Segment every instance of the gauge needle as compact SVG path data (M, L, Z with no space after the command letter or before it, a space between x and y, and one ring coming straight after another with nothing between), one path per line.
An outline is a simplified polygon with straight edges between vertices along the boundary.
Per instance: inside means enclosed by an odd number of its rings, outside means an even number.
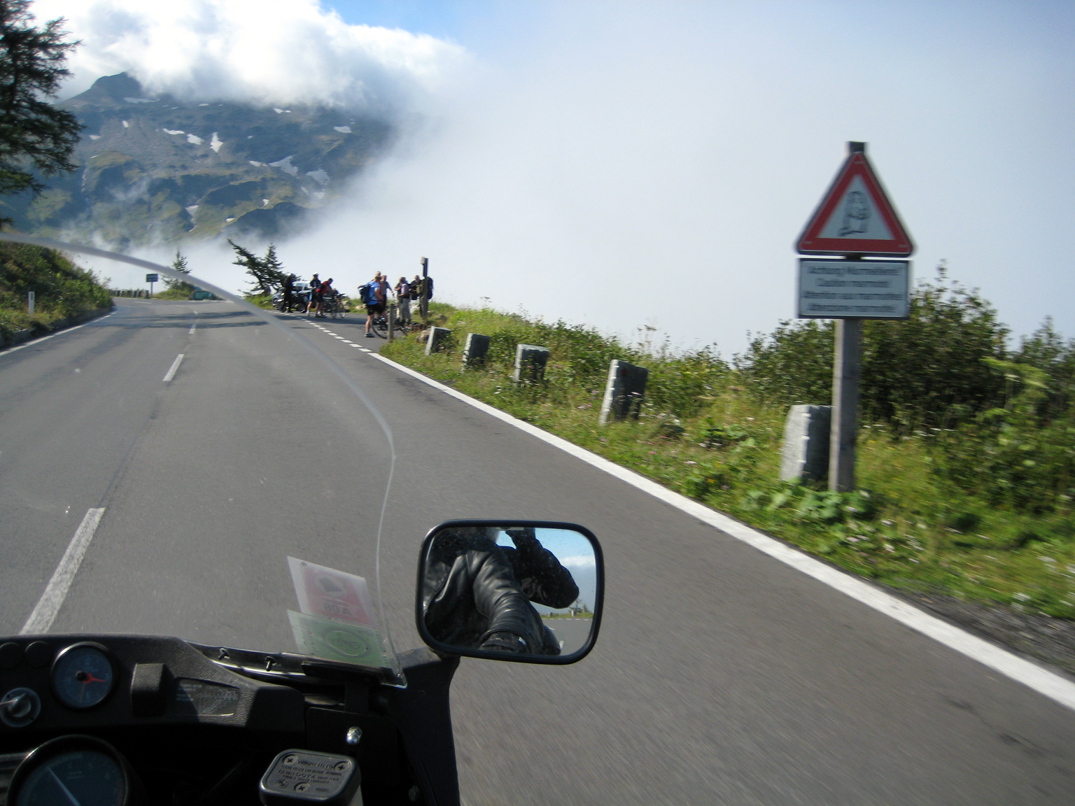
M70 790L66 786L60 778L56 775L55 771L50 769L49 772L50 774L57 784L67 797L73 806L81 806L81 804Z

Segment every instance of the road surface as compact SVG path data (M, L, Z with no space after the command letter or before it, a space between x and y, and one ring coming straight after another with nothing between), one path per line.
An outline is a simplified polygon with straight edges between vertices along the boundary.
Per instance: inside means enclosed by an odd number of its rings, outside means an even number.
M1069 804L1075 801L1075 711L776 560L669 501L659 499L378 359L355 316L341 321L249 315L227 302L174 303L127 300L109 317L0 356L0 512L4 512L3 634L18 634L36 614L49 630L139 630L272 650L292 648L285 610L296 607L285 560L289 555L373 577L374 541L390 465L393 469L385 516L381 582L396 649L416 646L412 602L418 543L436 522L463 517L543 518L583 523L600 537L608 581L602 632L595 652L576 666L550 668L463 660L452 689L462 796L465 804L632 803L827 804ZM100 515L76 572L42 611L41 602L76 534L95 510ZM355 390L367 395L391 429L391 442L366 412ZM314 344L338 369L307 351Z

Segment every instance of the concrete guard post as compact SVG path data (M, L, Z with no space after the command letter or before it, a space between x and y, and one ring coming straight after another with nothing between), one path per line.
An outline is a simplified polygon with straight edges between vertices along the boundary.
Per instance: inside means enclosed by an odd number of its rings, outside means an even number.
M624 361L615 359L610 362L608 378L600 412L599 423L604 426L612 419L621 420L629 417L638 418L648 379L648 369L636 366Z
M462 365L464 369L470 369L484 366L486 357L490 346L491 340L489 336L472 333L468 333L462 359Z
M428 339L426 343L425 354L428 355L445 349L451 333L451 329L437 327L430 328Z
M832 418L832 406L796 405L791 407L787 416L785 426L780 477L782 481L806 482L823 480L828 476L829 462L830 433Z
M550 352L546 347L523 344L517 344L514 379L516 383L539 383L544 381L545 370Z

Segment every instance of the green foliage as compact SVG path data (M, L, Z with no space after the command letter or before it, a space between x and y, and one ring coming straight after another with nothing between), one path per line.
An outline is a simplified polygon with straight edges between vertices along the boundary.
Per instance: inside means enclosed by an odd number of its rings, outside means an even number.
M864 323L860 395L863 420L886 423L905 434L919 427L937 427L954 423L985 406L1000 402L1003 386L982 359L1004 359L1007 329L998 322L995 309L977 293L948 280L944 264L938 267L936 281L920 284L912 293L909 320L870 320ZM831 399L833 362L833 322L804 321L781 323L772 335L754 338L745 354L737 358L735 364L746 384L759 400L778 405L825 404Z
M1075 408L1070 407L1061 415L1044 422L1040 413L1049 394L1049 377L1045 371L1028 364L989 360L986 365L1006 382L1010 397L1006 405L980 412L965 427L942 433L938 440L938 473L965 491L981 497L993 504L1010 506L1019 511L1043 513L1059 509L1070 512L1075 493Z
M21 244L0 243L0 340L6 340L16 331L28 329L49 330L54 322L90 311L106 308L110 305L110 295L93 273L77 267L56 251ZM32 290L35 295L35 312L32 317L27 311L27 297Z
M954 282L948 283L944 263L938 267L936 282L921 284L912 295L909 320L871 320L866 323L863 336L862 411L865 420L887 422L906 431L919 427L939 427L957 422L969 413L999 403L1002 385L983 360L1006 358L1005 341L1009 330L998 322L995 309L975 291L968 290Z
M1072 404L1075 397L1075 338L1065 343L1060 334L1056 332L1051 317L1046 317L1041 327L1030 336L1022 338L1020 348L1013 357L1014 362L1028 365L1044 371L1048 377L1047 393L1040 403L1038 414L1044 422L1062 415Z
M283 269L283 265L277 257L274 244L270 244L264 257L260 259L250 251L228 239L228 243L235 250L237 257L234 264L244 268L252 279L252 287L244 294L247 298L260 297L271 297L274 292L281 287L287 276Z
M648 362L650 368L647 386L648 407L680 417L694 416L704 409L722 387L730 370L727 366L709 347L680 356L663 356ZM604 368L607 375L608 361Z
M75 170L69 158L79 139L81 126L73 114L53 106L50 102L69 73L65 66L67 54L76 44L64 41L63 19L51 20L39 29L34 26L29 0L0 0L0 195L27 191L38 192L45 186L33 175L35 170L47 175Z
M182 280L166 276L162 279L166 287L164 291L156 294L156 298L178 300L187 299L196 290L195 286ZM182 275L191 274L186 257L178 250L170 268Z
M785 510L796 520L830 525L872 520L878 515L879 507L876 496L865 490L858 490L847 493L814 489L805 485L785 484L768 490L751 490L746 497L746 508L751 509L764 509L770 512Z
M164 282L168 290L172 292L176 298L186 298L196 289L193 285L182 280L172 278L165 276ZM187 275L191 273L186 257L177 249L171 268L178 273L183 275Z
M708 450L725 448L735 445L741 445L745 447L753 447L755 443L747 430L739 425L721 425L707 416L698 435L700 446Z
M746 353L735 358L734 365L743 377L744 384L759 400L782 406L828 403L832 395L834 329L832 321L804 320L793 322L784 319L771 335L752 338Z

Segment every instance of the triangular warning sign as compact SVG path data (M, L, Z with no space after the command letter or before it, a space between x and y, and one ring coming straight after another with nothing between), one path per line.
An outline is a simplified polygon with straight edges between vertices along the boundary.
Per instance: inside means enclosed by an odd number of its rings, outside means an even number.
M797 251L802 254L910 256L915 248L863 152L855 152L850 155L796 243Z

